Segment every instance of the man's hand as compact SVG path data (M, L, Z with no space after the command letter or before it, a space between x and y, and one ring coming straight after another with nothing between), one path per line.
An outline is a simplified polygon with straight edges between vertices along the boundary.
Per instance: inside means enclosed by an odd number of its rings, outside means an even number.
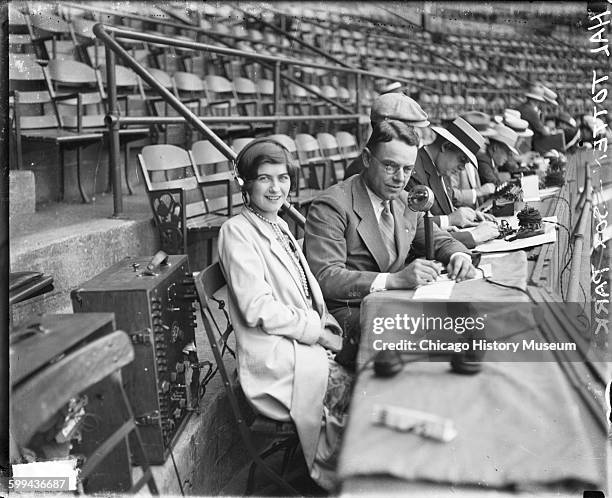
M481 211L476 211L476 214L478 221L488 221L495 222L496 220L495 216L492 215Z
M493 239L499 236L499 231L496 224L490 221L483 221L470 232L473 238L476 245L480 244Z
M490 182L486 183L477 189L477 196L480 197L487 197L495 193L496 188L494 184Z
M453 253L447 266L448 277L458 282L475 277L476 275L476 270L471 262L471 258L463 253Z
M442 269L442 264L436 261L432 261L424 259L416 259L399 272L389 274L386 285L388 290L399 289L412 289L424 284L434 281L438 276Z
M332 351L336 353L342 349L343 341L342 337L332 332L329 328L325 327L322 333L317 342L323 347Z
M449 221L450 225L456 226L462 228L475 226L477 223L477 216L475 210L471 208L467 207L459 207L452 212L449 216Z

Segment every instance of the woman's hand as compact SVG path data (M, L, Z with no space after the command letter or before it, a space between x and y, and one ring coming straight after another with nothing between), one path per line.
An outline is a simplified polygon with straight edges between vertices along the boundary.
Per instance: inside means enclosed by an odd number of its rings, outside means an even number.
M343 340L341 336L334 333L329 328L325 327L321 335L318 340L318 343L325 348L330 350L335 353L339 352L342 348Z

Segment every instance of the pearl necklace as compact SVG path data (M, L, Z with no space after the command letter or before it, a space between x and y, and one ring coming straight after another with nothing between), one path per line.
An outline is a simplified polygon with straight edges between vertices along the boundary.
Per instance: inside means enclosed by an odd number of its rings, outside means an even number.
M300 281L305 294L307 298L310 298L310 294L309 287L305 272L297 253L295 246L290 241L288 235L284 233L279 224L264 217L249 206L246 207L257 217L272 226L276 238L289 256L297 270L299 274Z

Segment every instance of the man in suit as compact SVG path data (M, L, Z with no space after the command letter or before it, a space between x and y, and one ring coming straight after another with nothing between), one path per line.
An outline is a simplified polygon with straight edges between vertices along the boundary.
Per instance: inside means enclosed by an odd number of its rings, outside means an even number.
M417 130L423 129L430 125L427 115L416 101L404 94L396 91L397 89L384 93L378 96L373 102L370 113L370 119L372 127L381 122L387 120L397 120L402 122ZM347 167L344 178L345 179L361 172L364 167L361 154Z
M455 207L465 206L475 208L481 203L491 196L495 191L495 184L488 182L481 182L478 168L468 162L464 166L464 168L459 170L450 176L453 194L452 199ZM467 122L485 138L489 137L494 134L493 123L491 118L488 114L478 111L469 111L460 116Z
M412 188L417 185L426 185L433 191L435 198L434 203L430 211L434 215L433 220L440 228L453 231L453 236L469 248L473 248L477 245L497 237L499 233L492 217L468 207L455 207L453 203L453 194L449 177L465 167L468 162L477 167L478 163L475 155L485 144L484 138L471 126L459 116L445 128L437 127L431 127L436 134L434 142L419 149L414 170L407 187ZM458 231L457 228L473 227L472 231Z
M493 128L493 133L489 138L489 143L484 152L477 153L478 165L478 172L481 183L491 183L498 186L505 181L500 176L499 168L514 156L518 156L519 153L516 146L519 137L517 133L503 124L496 124Z
M417 255L425 254L424 214L411 211L408 205L408 194L404 189L412 172L417 153L418 137L410 126L395 120L385 120L374 125L372 134L361 155L364 167L361 173L330 187L313 201L308 213L305 230L304 249L309 264L321 288L330 312L336 317L346 334L345 343L336 360L350 367L353 366L359 341L359 308L362 298L372 292L395 289L411 289L435 280L445 264L450 277L460 281L475 275L468 249L445 232L433 225L432 236L436 261L412 259L411 250Z
M526 99L517 109L520 113L522 118L528 122L530 127L534 133L533 142L537 141L543 137L549 135L550 131L543 123L541 119L541 110L539 106L547 102L545 97L546 93L546 89L541 83L534 83L525 94Z

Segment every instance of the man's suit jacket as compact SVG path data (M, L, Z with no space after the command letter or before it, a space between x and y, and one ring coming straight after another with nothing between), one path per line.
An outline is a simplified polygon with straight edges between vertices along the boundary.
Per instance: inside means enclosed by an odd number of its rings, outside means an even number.
M527 100L517 107L521 114L521 117L529 123L529 127L533 130L534 134L534 140L536 136L546 135L547 134L538 112L534 104L529 100Z
M454 206L466 206L474 208L477 204L478 198L474 199L474 194L481 186L481 184L478 172L471 164L467 164L465 168L450 176L453 193ZM472 168L473 172L473 176L468 175L468 168Z
M482 184L488 183L492 183L497 186L502 184L503 182L496 167L493 164L492 159L487 152L480 152L476 155L478 162L478 172L480 180Z
M382 272L396 272L402 269L411 261L409 254L411 247L416 255L423 255L425 251L424 214L411 211L407 205L407 193L403 191L398 198L391 201L391 209L394 215L397 259L391 263L383 242L377 220L362 175L356 175L329 188L313 201L308 213L305 230L304 247L307 260L320 285L327 304L332 313L342 307L357 306L368 293L375 277ZM454 252L468 252L465 246L434 225L432 230L436 259L446 264Z
M408 190L418 185L424 185L429 187L434 193L434 203L430 211L433 216L434 223L440 225L440 216L445 215L450 215L453 211L453 207L449 200L453 195L449 179L446 192L436 167L429 154L424 147L418 150L415 167L407 186ZM475 247L475 243L472 235L467 232L455 232L450 233L453 237L469 248Z

